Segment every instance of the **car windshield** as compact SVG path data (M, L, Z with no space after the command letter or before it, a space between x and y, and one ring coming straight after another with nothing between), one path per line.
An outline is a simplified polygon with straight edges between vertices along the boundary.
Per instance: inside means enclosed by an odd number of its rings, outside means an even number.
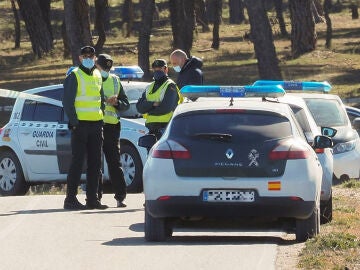
M329 127L334 126L345 126L348 124L348 120L347 116L342 108L340 103L336 100L325 99L311 98L306 98L305 101L317 125L322 127L327 126Z
M292 131L291 124L287 118L274 115L254 113L239 113L235 114L221 113L205 113L189 114L175 118L170 131L170 136L178 137L199 136L221 134L226 134L232 137L234 141L246 139L248 141L261 141L277 139L292 136Z

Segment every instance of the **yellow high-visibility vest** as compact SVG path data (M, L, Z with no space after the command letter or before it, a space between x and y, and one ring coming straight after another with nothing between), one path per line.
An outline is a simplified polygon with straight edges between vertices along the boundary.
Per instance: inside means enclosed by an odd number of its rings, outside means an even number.
M104 94L106 98L116 95L117 96L120 90L120 80L118 76L109 73L109 77L103 82L103 88ZM115 107L111 105L106 103L104 115L104 123L112 124L116 124L119 123L119 119L117 113L117 111Z
M183 99L178 88L173 80L169 79L167 79L153 94L152 91L155 84L155 82L152 83L146 90L146 97L147 101L156 102L161 102L163 99L165 95L167 88L170 84L174 84L176 87L179 98L178 104L182 103ZM146 119L146 123L165 123L169 122L173 114L173 111L163 115L158 115L146 114L142 116Z
M89 75L84 72L79 68L75 68L73 72L76 76L78 85L77 90L75 101L75 107L77 116L79 120L94 121L98 121L103 119L103 113L101 109L101 95L100 91L102 86L102 78L100 73L96 68L93 72L93 75Z

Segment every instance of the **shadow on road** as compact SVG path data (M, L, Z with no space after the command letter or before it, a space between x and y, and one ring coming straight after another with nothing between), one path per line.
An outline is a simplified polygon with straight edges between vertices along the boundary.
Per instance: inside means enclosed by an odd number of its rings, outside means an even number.
M192 246L201 245L217 245L221 246L226 245L245 245L268 244L272 244L281 245L285 246L294 244L297 242L294 240L286 240L279 236L214 236L210 235L192 236L178 236L176 234L164 242L146 242L143 236L138 237L134 237L116 238L110 241L104 243L101 245L110 246L159 246L164 245L169 246L174 245L187 245Z
M112 214L117 213L115 214L128 213L142 211L143 211L143 208L127 210L121 210L117 208L113 208L119 210L99 210L101 211L95 210L84 210L80 211L72 210L68 210L60 208L56 208L58 209L44 209L26 210L12 211L8 213L2 214L0 214L0 217L5 216L21 215L36 214L40 214L59 213L63 212L68 213L91 214Z

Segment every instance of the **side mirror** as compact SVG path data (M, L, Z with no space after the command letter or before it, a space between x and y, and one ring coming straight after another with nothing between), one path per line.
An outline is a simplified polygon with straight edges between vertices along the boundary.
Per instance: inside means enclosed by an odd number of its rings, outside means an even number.
M358 117L354 119L352 123L354 129L359 130L360 130L360 117Z
M329 137L334 137L336 135L337 131L336 129L328 127L321 127L321 134Z
M138 140L138 145L141 147L148 148L146 149L151 149L152 146L156 143L157 139L155 135L153 134L146 134L148 135L141 136Z
M326 136L321 135L317 135L316 137L315 135L313 147L315 149L320 149L329 148L333 147L333 142L331 138Z

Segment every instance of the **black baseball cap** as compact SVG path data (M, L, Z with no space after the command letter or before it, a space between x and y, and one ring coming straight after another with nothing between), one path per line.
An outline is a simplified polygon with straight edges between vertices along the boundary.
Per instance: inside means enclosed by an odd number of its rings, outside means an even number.
M152 64L152 68L158 68L167 67L167 63L166 60L162 59L155 59L153 63Z
M106 54L99 54L97 58L97 59L96 63L104 70L110 70L113 64L113 61L110 55Z
M94 55L95 53L95 48L91 46L85 46L80 49L80 54L83 55L89 54Z

